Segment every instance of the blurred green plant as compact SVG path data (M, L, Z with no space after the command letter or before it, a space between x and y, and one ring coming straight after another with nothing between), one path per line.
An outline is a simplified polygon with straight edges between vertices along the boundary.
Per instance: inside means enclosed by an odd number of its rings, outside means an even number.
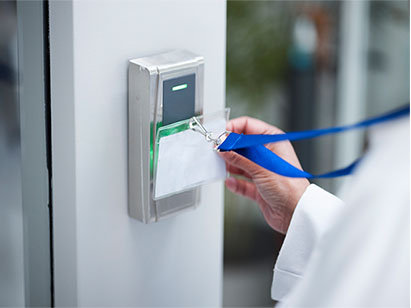
M230 93L234 93L248 102L248 106L256 108L263 104L268 92L286 78L288 64L287 54L291 40L291 18L292 11L286 1L228 1L227 6L227 94L228 100L226 105L231 106L234 102L230 102Z

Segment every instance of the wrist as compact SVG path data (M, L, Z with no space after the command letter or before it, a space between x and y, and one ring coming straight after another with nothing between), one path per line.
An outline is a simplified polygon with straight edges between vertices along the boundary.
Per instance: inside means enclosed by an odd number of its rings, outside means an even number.
M297 205L307 189L309 187L310 183L307 179L303 178L305 179L293 179L293 181L299 182L297 183L293 183L293 189L290 190L289 198L288 198L286 207L287 211L287 213L285 213L284 222L284 230L285 230L284 234L288 233L287 232Z

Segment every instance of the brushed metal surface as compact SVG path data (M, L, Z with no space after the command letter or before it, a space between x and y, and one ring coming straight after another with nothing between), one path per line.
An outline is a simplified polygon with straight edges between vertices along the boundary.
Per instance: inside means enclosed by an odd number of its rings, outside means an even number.
M134 59L129 61L128 116L128 197L129 215L145 223L151 223L176 214L185 210L194 208L200 199L200 192L198 188L155 201L153 199L153 177L150 171L150 152L151 140L155 140L157 126L163 119L163 87L164 81L192 74L195 74L195 114L203 114L204 58L184 50L175 50L170 52ZM155 142L152 142L153 153L155 153Z

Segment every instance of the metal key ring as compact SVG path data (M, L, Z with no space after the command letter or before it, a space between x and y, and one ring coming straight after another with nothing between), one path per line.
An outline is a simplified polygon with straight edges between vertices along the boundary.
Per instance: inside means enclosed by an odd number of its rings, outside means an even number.
M192 117L189 122L189 128L193 130L202 134L205 138L207 142L213 142L214 144L215 149L224 141L226 136L228 132L226 131L223 132L219 134L217 138L212 138L213 133L208 131L201 123L198 119L197 117ZM198 127L199 129L196 128Z

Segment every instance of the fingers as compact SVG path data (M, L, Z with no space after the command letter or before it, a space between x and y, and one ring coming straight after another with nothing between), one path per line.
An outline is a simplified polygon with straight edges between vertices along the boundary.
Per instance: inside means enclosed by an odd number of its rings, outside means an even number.
M231 174L233 174L243 176L247 178L251 179L251 177L248 173L241 169L229 164L229 163L226 162L226 170Z
M238 169L242 170L242 171L248 175L247 177L252 177L256 175L264 169L246 158L238 154L233 151L228 151L230 152L221 152L219 153L220 155L226 162L234 172L232 173L239 174L240 174Z
M246 181L246 180L237 179L232 177L228 177L225 182L228 189L234 193L241 195L250 199L254 201L257 201L258 192L256 187L254 183Z
M276 134L283 133L281 130L274 126L268 124L260 120L248 117L238 117L240 118L233 119L228 122L226 127L227 131L238 133L249 134Z

